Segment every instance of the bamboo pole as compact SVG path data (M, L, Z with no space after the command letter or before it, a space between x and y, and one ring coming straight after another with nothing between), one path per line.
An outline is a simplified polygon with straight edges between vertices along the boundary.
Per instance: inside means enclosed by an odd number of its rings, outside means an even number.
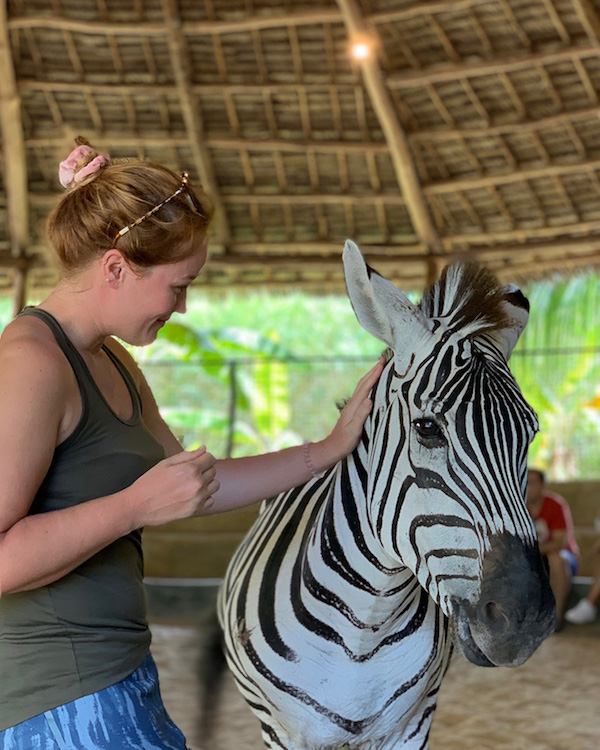
M0 128L2 136L4 173L3 178L7 209L11 255L17 259L23 258L29 242L29 222L28 199L27 168L20 109L21 105L19 93L17 88L12 58L12 52L7 29L7 11L5 2L0 2ZM15 298L14 307L19 309L23 306L26 284L27 266L16 270Z

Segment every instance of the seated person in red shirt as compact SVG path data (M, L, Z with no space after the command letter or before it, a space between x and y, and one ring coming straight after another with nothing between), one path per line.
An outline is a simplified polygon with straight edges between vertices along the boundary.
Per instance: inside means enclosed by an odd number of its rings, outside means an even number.
M547 489L544 472L533 468L528 470L527 499L527 508L535 523L540 551L548 567L550 582L556 601L556 609L557 629L562 626L566 603L570 593L572 578L578 568L579 551L574 534L572 516L566 500L561 496Z

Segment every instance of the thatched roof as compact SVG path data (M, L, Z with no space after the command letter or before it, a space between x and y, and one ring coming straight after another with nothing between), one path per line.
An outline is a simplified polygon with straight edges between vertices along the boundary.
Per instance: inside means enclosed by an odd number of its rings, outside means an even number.
M43 260L45 218L58 195L57 162L69 152L72 136L80 133L115 157L140 155L186 171L214 197L218 211L210 264L199 282L226 285L308 286L319 291L343 286L340 255L346 236L355 239L375 267L408 287L421 288L452 256L464 254L480 260L506 278L519 280L600 263L600 2L594 0L209 0L9 0L0 11L0 81L3 178L0 200L0 262L4 284L21 283L26 265L30 284L40 288L54 281L55 273ZM349 56L349 38L366 33L377 43L374 56L359 65Z

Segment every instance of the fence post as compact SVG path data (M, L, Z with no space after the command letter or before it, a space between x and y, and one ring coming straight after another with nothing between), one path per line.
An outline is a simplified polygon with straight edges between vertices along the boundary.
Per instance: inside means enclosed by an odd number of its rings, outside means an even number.
M237 363L231 360L229 368L229 411L228 429L226 449L226 457L230 458L232 455L234 444L234 436L236 416L237 371Z

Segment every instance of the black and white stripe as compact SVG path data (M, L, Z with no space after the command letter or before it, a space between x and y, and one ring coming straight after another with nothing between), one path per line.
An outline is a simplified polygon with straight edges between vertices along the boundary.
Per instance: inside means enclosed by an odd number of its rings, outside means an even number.
M266 747L305 750L426 748L433 711L454 640L470 660L485 666L521 664L553 627L553 607L524 499L527 448L536 430L536 419L505 364L524 321L489 276L464 266L452 267L417 308L389 282L367 268L357 248L349 244L344 257L350 297L360 322L395 351L373 392L374 406L356 451L321 477L265 503L257 521L230 563L218 604L229 663L240 689L261 722Z

